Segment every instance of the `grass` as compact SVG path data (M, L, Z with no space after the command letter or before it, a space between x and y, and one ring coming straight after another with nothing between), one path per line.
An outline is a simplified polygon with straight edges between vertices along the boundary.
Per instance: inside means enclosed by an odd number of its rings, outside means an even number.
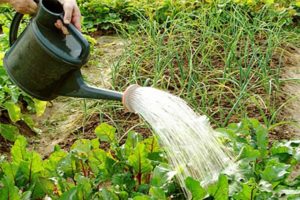
M287 100L281 88L283 83L280 78L281 70L284 65L283 48L286 44L298 41L300 36L293 30L287 28L288 17L283 13L279 13L265 7L257 12L250 12L247 8L228 3L221 8L216 5L203 5L196 9L180 11L160 23L152 19L147 19L140 16L139 24L133 32L122 32L128 39L130 43L120 61L113 68L113 82L116 89L123 91L128 85L137 83L143 86L151 86L166 90L185 99L197 112L207 115L215 126L224 127L229 123L236 122L245 117L254 117L265 123L269 129L289 122L282 116L282 111Z

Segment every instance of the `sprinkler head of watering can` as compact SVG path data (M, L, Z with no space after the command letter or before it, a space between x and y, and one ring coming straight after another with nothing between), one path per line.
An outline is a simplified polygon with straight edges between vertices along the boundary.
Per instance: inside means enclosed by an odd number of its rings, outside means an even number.
M127 88L123 94L122 98L122 102L126 110L130 112L135 112L132 107L131 104L132 106L132 101L135 97L134 93L137 89L141 87L142 86L136 85L138 84L135 84L131 85Z

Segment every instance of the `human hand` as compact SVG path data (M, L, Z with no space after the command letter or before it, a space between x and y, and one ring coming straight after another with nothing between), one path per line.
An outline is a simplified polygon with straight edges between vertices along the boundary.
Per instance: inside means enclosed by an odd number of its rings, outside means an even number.
M18 12L24 14L32 14L36 13L37 9L37 4L32 0L8 0L7 3L8 3Z
M67 24L72 23L80 32L81 30L81 14L78 6L76 2L76 0L57 0L63 5L64 13L64 23ZM56 27L62 30L64 34L68 34L68 30L67 29L63 24L61 20L57 20L57 21L55 24Z

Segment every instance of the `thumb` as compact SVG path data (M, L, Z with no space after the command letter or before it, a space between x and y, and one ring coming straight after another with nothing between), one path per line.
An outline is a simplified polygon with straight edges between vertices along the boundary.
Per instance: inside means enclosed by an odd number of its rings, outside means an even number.
M33 0L29 0L31 1L28 1L28 11L31 15L32 14L36 13L37 9L37 5Z

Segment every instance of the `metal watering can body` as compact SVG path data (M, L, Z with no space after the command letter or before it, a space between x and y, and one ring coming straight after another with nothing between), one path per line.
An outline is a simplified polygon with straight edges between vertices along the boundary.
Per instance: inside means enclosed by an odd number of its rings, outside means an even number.
M109 90L94 88L85 84L81 75L80 68L87 62L89 55L89 44L79 31L71 24L66 25L70 34L66 36L59 30L55 27L54 23L59 19L63 19L63 9L60 3L55 0L42 0L39 4L39 9L37 15L31 20L29 24L14 43L10 49L6 54L4 60L4 66L12 81L27 93L36 98L42 100L51 100L59 96L64 96L99 99L117 100L122 101L122 93ZM18 28L12 24L10 36L15 35Z

